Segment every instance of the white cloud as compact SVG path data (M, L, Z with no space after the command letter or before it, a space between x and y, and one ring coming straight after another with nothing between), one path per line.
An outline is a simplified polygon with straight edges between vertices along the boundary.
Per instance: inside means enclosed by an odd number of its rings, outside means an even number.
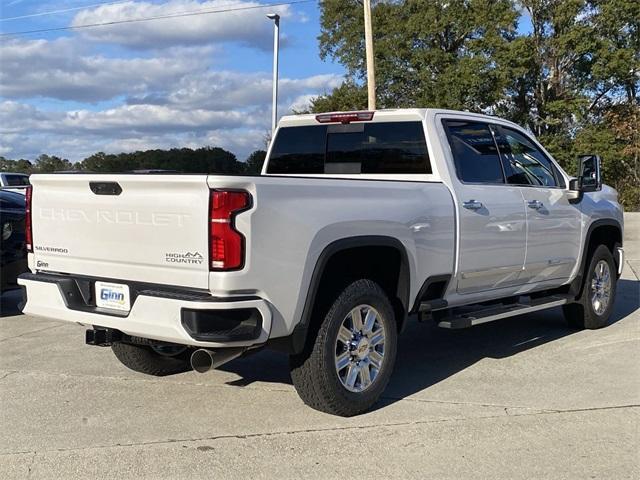
M52 133L64 135L92 134L109 135L119 134L124 135L143 133L184 132L193 132L253 126L261 121L256 118L238 111L214 111L199 109L179 109L167 106L155 105L124 105L100 111L80 110L61 112L47 112L32 106L12 101L0 102L0 130L3 134L20 133L28 131Z
M87 54L86 48L76 40L65 38L51 41L43 40L10 40L0 44L0 58L2 62L0 73L0 92L4 97L11 98L46 97L67 100L93 102L110 99L125 94L134 95L165 88L179 81L182 77L206 70L206 55L211 53L211 49L201 47L194 50L170 49L161 56L146 58L110 58L100 55Z
M266 128L254 128L242 130L238 130L231 132L215 131L209 132L206 136L206 144L211 145L220 146L233 152L242 152L238 155L240 159L245 159L250 152L259 149L266 149L266 138L271 130Z
M64 118L60 121L60 126L68 131L111 133L115 133L174 132L192 132L216 129L223 129L236 128L253 124L255 120L237 111L216 111L200 109L179 109L161 105L125 105L115 108L97 112L86 110L67 112Z
M228 149L243 160L252 150L264 148L264 139L269 130L271 102L271 82L269 74L229 72L205 72L178 83L176 91L157 95L149 101L148 96L115 107L95 110L85 109L62 111L48 111L13 100L0 101L0 137L4 139L0 146L9 158L33 158L42 153L54 154L77 161L97 151L116 152L155 148L218 146ZM279 111L281 115L305 107L313 96L333 88L341 79L335 75L319 75L301 79L282 79ZM184 84L191 85L202 85L203 90L185 88Z
M210 69L211 57L215 50L211 47L175 47L158 52L152 57L114 58L91 54L81 43L74 39L42 40L29 40L19 39L0 44L0 58L2 62L0 73L0 92L3 97L14 99L39 97L82 102L99 102L127 95L129 104L167 104L180 105L184 108L202 108L220 110L243 107L269 101L271 97L272 81L270 74L259 72L253 73L226 71L214 71ZM322 93L339 85L341 76L328 74L298 79L282 78L279 83L281 95L285 99L313 93Z
M318 95L309 94L305 94L297 97L290 103L289 110L292 111L299 112L307 110L310 106L312 99Z
M227 12L175 17L146 21L111 25L81 30L81 35L90 40L117 44L140 49L155 49L172 45L200 45L210 43L235 42L263 49L269 49L271 45L272 25L265 17L265 13L273 11L284 17L292 17L292 12L288 5L275 6L269 9L255 8L262 4L256 1L222 0L199 1L191 0L172 0L162 4L134 1L111 5L106 5L81 11L73 17L72 26L103 23L180 14L191 12L207 12L231 9ZM238 10L246 7L250 9Z
M42 153L56 155L77 161L99 151L113 153L160 148L164 149L185 147L194 148L210 145L225 148L235 153L242 160L253 150L264 147L262 137L267 128L261 126L268 123L267 115L263 112L252 122L232 112L229 116L222 112L215 112L190 114L165 107L143 108L120 107L99 112L82 111L76 112L44 112L34 107L11 101L0 102L0 154L10 158L24 158L33 159Z
M76 161L98 151L113 153L154 148L217 146L229 149L242 160L253 150L264 147L264 140L270 129L272 79L270 72L243 72L215 69L214 56L223 48L215 43L234 42L257 47L271 48L272 24L263 17L268 10L260 9L235 13L206 15L81 30L77 35L53 40L9 39L0 43L0 154L10 158L34 158L43 152ZM222 8L226 5L260 5L256 0L174 0L163 4L133 1L84 10L74 17L74 24L103 22L135 17L161 15L170 12ZM343 79L337 75L313 75L303 78L280 78L279 115L306 108L311 98L338 86ZM272 8L283 16L303 20L286 6ZM107 42L120 45L103 45Z
M210 71L200 74L185 76L165 98L152 98L148 100L156 103L163 102L174 105L179 105L183 108L235 109L258 104L266 104L270 102L272 93L272 80L270 75L263 73L252 73L221 71ZM343 79L340 75L326 74L299 79L283 78L279 80L279 92L281 100L286 103L302 95L315 95L329 91L339 85ZM144 102L148 99L130 99L130 103Z

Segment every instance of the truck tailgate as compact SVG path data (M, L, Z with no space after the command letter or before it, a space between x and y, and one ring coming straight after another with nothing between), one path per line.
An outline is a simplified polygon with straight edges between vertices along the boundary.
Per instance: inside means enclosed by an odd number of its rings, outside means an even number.
M55 174L31 176L33 186L32 211L34 259L31 269L111 279L117 279L207 289L208 285L208 224L209 192L206 175L126 175Z

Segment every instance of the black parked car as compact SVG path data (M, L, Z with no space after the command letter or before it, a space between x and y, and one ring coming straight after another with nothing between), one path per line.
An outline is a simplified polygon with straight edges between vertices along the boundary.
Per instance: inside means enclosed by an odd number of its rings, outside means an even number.
M25 196L11 191L0 190L0 224L1 232L0 255L0 275L1 283L0 292L17 287L17 276L27 270L27 254L25 244Z

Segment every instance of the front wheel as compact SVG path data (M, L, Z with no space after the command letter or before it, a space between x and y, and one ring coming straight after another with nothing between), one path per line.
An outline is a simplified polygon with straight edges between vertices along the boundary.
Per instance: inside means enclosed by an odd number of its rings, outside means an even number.
M581 329L597 329L608 325L613 308L616 290L616 266L611 252L605 245L600 245L594 251L584 276L584 282L581 294L574 303L563 306L564 315L570 327Z
M301 354L292 356L290 360L291 376L297 392L306 404L320 411L341 416L353 416L367 411L379 398L388 384L394 365L397 347L397 329L393 308L383 289L373 281L362 279L351 284L339 295L324 318L312 345Z

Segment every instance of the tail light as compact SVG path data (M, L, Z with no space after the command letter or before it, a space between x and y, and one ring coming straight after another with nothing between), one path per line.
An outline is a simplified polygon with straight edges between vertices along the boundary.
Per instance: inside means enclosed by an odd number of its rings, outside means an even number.
M210 238L210 257L209 262L210 270L232 270L241 268L244 264L245 250L245 240L243 235L235 229L234 218L240 212L247 209L251 206L251 196L247 191L213 190L210 193L210 220L209 230Z
M33 252L32 222L32 217L31 213L32 209L31 205L32 203L32 186L28 186L26 189L25 196L25 240L26 248L28 252Z

